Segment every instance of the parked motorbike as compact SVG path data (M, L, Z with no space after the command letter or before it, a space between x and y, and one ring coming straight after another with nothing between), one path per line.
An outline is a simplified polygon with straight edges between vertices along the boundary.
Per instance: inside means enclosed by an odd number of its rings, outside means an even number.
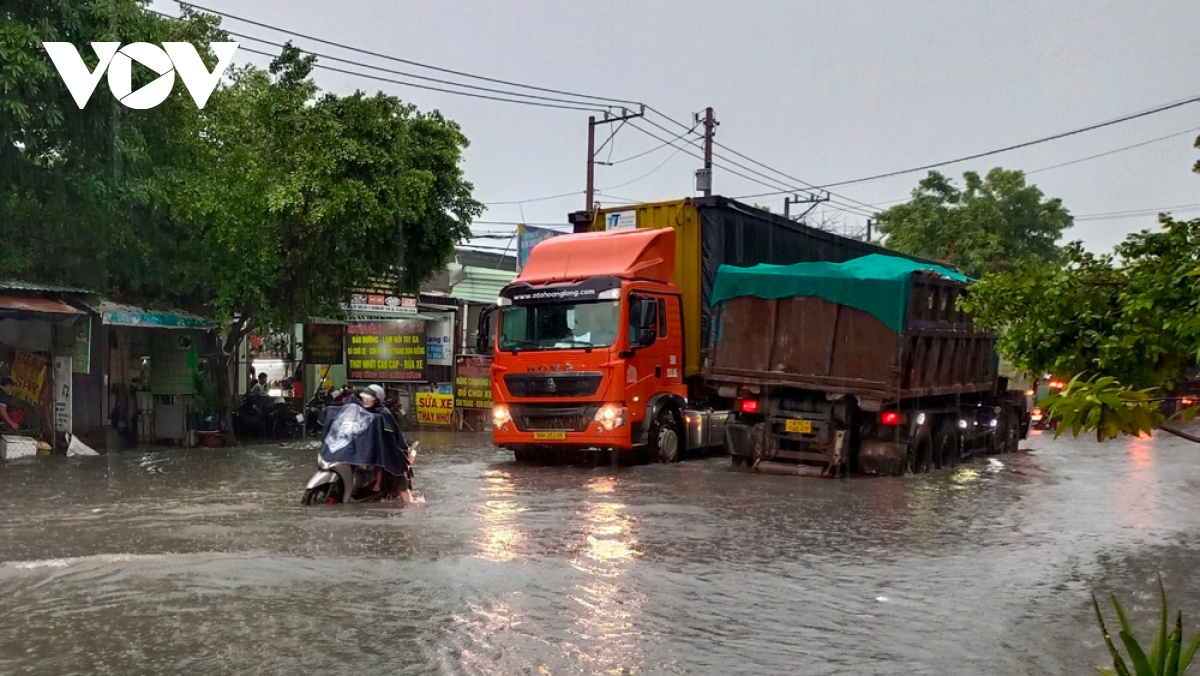
M373 502L396 498L400 493L401 479L385 471L383 475L382 490L374 491L377 472L377 468L352 465L348 463L328 463L318 454L318 472L309 480L301 504L309 505ZM409 459L408 483L411 490L413 473L412 468L420 441L409 443L408 455Z
M334 401L333 393L321 387L305 405L305 431L310 436L319 436L322 430L324 410Z

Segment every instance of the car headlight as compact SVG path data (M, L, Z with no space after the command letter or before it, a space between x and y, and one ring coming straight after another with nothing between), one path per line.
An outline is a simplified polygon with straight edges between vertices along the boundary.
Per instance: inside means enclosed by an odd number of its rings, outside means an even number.
M507 406L502 404L500 404L493 407L493 422L494 426L499 427L512 422L512 419Z
M599 408L594 417L594 421L600 424L605 430L610 431L626 424L625 408L614 404L606 404Z

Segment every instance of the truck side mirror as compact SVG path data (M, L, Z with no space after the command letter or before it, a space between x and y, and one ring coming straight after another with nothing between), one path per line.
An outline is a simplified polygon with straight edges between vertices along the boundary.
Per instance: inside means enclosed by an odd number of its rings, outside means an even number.
M479 315L475 345L475 350L477 354L484 355L490 354L492 350L492 320L496 309L493 305L482 309Z

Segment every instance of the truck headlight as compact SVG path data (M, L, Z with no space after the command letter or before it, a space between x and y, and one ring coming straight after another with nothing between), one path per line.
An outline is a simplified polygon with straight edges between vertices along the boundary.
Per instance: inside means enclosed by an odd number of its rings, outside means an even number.
M626 421L625 412L624 408L614 404L604 404L596 413L594 417L594 421L600 424L605 430L610 431L625 425Z
M502 404L493 406L493 422L494 426L499 427L511 423L512 419L507 406Z

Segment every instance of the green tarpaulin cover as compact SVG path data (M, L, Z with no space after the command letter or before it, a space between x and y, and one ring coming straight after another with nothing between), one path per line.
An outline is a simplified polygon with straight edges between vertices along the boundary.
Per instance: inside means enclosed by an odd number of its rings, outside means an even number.
M712 305L734 298L748 296L769 299L814 296L869 313L882 321L894 331L901 332L912 291L912 272L931 271L958 281L967 281L968 277L944 267L883 254L871 254L840 263L816 262L787 265L758 265L751 267L719 266L712 295Z

